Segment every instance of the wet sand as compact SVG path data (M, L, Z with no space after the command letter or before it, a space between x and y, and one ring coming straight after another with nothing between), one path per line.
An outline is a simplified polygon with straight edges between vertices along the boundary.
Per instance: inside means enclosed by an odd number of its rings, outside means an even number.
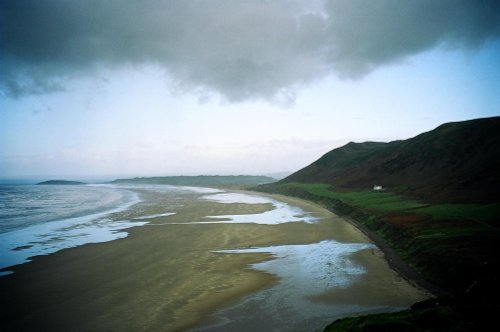
M225 254L213 252L227 249L315 243L325 240L333 240L344 243L367 243L369 239L351 224L315 204L291 198L277 197L282 201L310 212L322 220L311 224L299 222L274 225L244 224L182 224L198 221L214 220L206 216L261 213L270 209L270 204L223 203L193 199L176 208L174 215L166 215L148 219L149 225L128 229L129 236L115 241L72 248L47 256L39 256L30 263L10 268L14 274L0 278L2 331L45 330L58 331L179 331L211 324L217 320L213 314L217 309L236 307L243 296L274 287L280 280L274 275L247 267L269 259L270 255L265 253ZM353 303L362 306L383 304L388 307L407 306L429 295L412 286L390 269L378 249L357 252L352 256L369 270L365 279L346 288L313 296L310 301L329 303ZM165 214L161 195L143 193L146 202L115 217L135 219L146 211L150 214Z

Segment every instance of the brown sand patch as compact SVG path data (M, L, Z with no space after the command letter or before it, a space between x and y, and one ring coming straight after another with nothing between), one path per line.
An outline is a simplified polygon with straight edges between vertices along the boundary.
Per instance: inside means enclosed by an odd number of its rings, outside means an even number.
M396 272L390 268L382 252L378 249L367 249L355 253L351 256L353 260L364 267L367 271L357 282L346 288L339 288L333 289L323 294L309 297L310 300L330 303L355 304L365 306L408 307L414 303L433 296L425 290L416 288Z

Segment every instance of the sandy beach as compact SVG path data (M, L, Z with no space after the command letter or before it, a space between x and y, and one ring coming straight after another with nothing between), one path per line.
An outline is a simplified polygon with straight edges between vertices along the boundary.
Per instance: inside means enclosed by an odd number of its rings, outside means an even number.
M318 219L315 223L295 222L272 225L244 223L234 224L224 222L224 218L206 218L210 216L257 214L273 209L271 204L226 203L201 199L199 194L177 206L174 214L165 213L164 204L167 197L142 191L143 203L115 215L114 218L134 220L145 213L158 216L147 220L150 224L129 229L129 237L105 243L91 244L64 250L51 255L36 257L32 262L14 267L14 274L0 278L2 330L19 331L37 330L58 331L179 331L209 327L221 321L216 312L238 306L244 297L280 285L280 277L249 266L272 259L271 254L264 252L229 254L216 252L231 249L256 248L273 246L315 244L321 241L332 240L342 243L370 243L369 239L351 224L313 203L280 196L272 196L277 200L302 209ZM355 305L359 313L383 308L396 310L428 297L428 293L413 286L391 269L385 260L381 251L375 247L353 253L352 260L366 271L359 280L343 288L328 289L321 294L311 294L306 300L312 303L343 305ZM212 221L206 224L194 222Z

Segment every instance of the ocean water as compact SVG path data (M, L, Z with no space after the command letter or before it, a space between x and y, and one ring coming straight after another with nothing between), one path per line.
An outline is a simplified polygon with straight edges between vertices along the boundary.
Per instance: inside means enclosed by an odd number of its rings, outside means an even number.
M194 220L185 224L208 223L239 223L276 224L288 222L317 222L317 218L301 209L273 199L258 195L228 192L219 189L160 185L101 185L0 185L0 270L0 276L12 273L4 269L11 266L28 262L32 256L51 254L66 248L74 247L89 243L105 242L123 238L128 235L126 228L146 225L154 218L165 217L175 214L177 209L187 200L199 199L225 204L233 203L256 204L270 204L271 210L259 214L206 216L219 220L211 222ZM161 198L161 205L165 211L159 213L148 213L148 206L158 206L157 198Z
M129 202L137 200L133 193L118 189L109 185L83 185L79 186L67 185L0 185L0 234L9 232L57 220L84 216L105 211L112 207L116 207Z
M137 193L127 189L109 185L52 185L48 186L32 185L1 185L0 190L0 269L28 262L31 256L50 254L60 250L85 244L109 241L127 236L122 229L145 224L126 220L113 220L110 216L115 213L123 211L140 201ZM0 276L12 273L9 271L2 271Z

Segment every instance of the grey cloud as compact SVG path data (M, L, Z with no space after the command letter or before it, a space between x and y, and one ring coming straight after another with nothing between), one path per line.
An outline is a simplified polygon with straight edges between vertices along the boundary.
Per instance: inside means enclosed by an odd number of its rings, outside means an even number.
M329 23L329 62L335 71L346 76L362 76L382 65L387 64L440 45L452 48L478 48L488 39L500 37L500 1L448 0L378 0L374 1L360 0L348 0L346 1L327 1L327 11L330 16Z
M409 1L399 0L331 0L321 5L321 1L204 0L82 1L58 0L8 0L0 2L0 85L4 93L13 96L54 91L64 86L64 80L96 73L100 68L130 65L154 64L162 67L176 84L186 89L204 89L218 92L231 101L256 98L273 99L280 95L289 95L291 90L330 73L348 77L360 77L379 67L441 44L462 48L479 47L485 40L500 37L500 6L498 1L432 0Z

